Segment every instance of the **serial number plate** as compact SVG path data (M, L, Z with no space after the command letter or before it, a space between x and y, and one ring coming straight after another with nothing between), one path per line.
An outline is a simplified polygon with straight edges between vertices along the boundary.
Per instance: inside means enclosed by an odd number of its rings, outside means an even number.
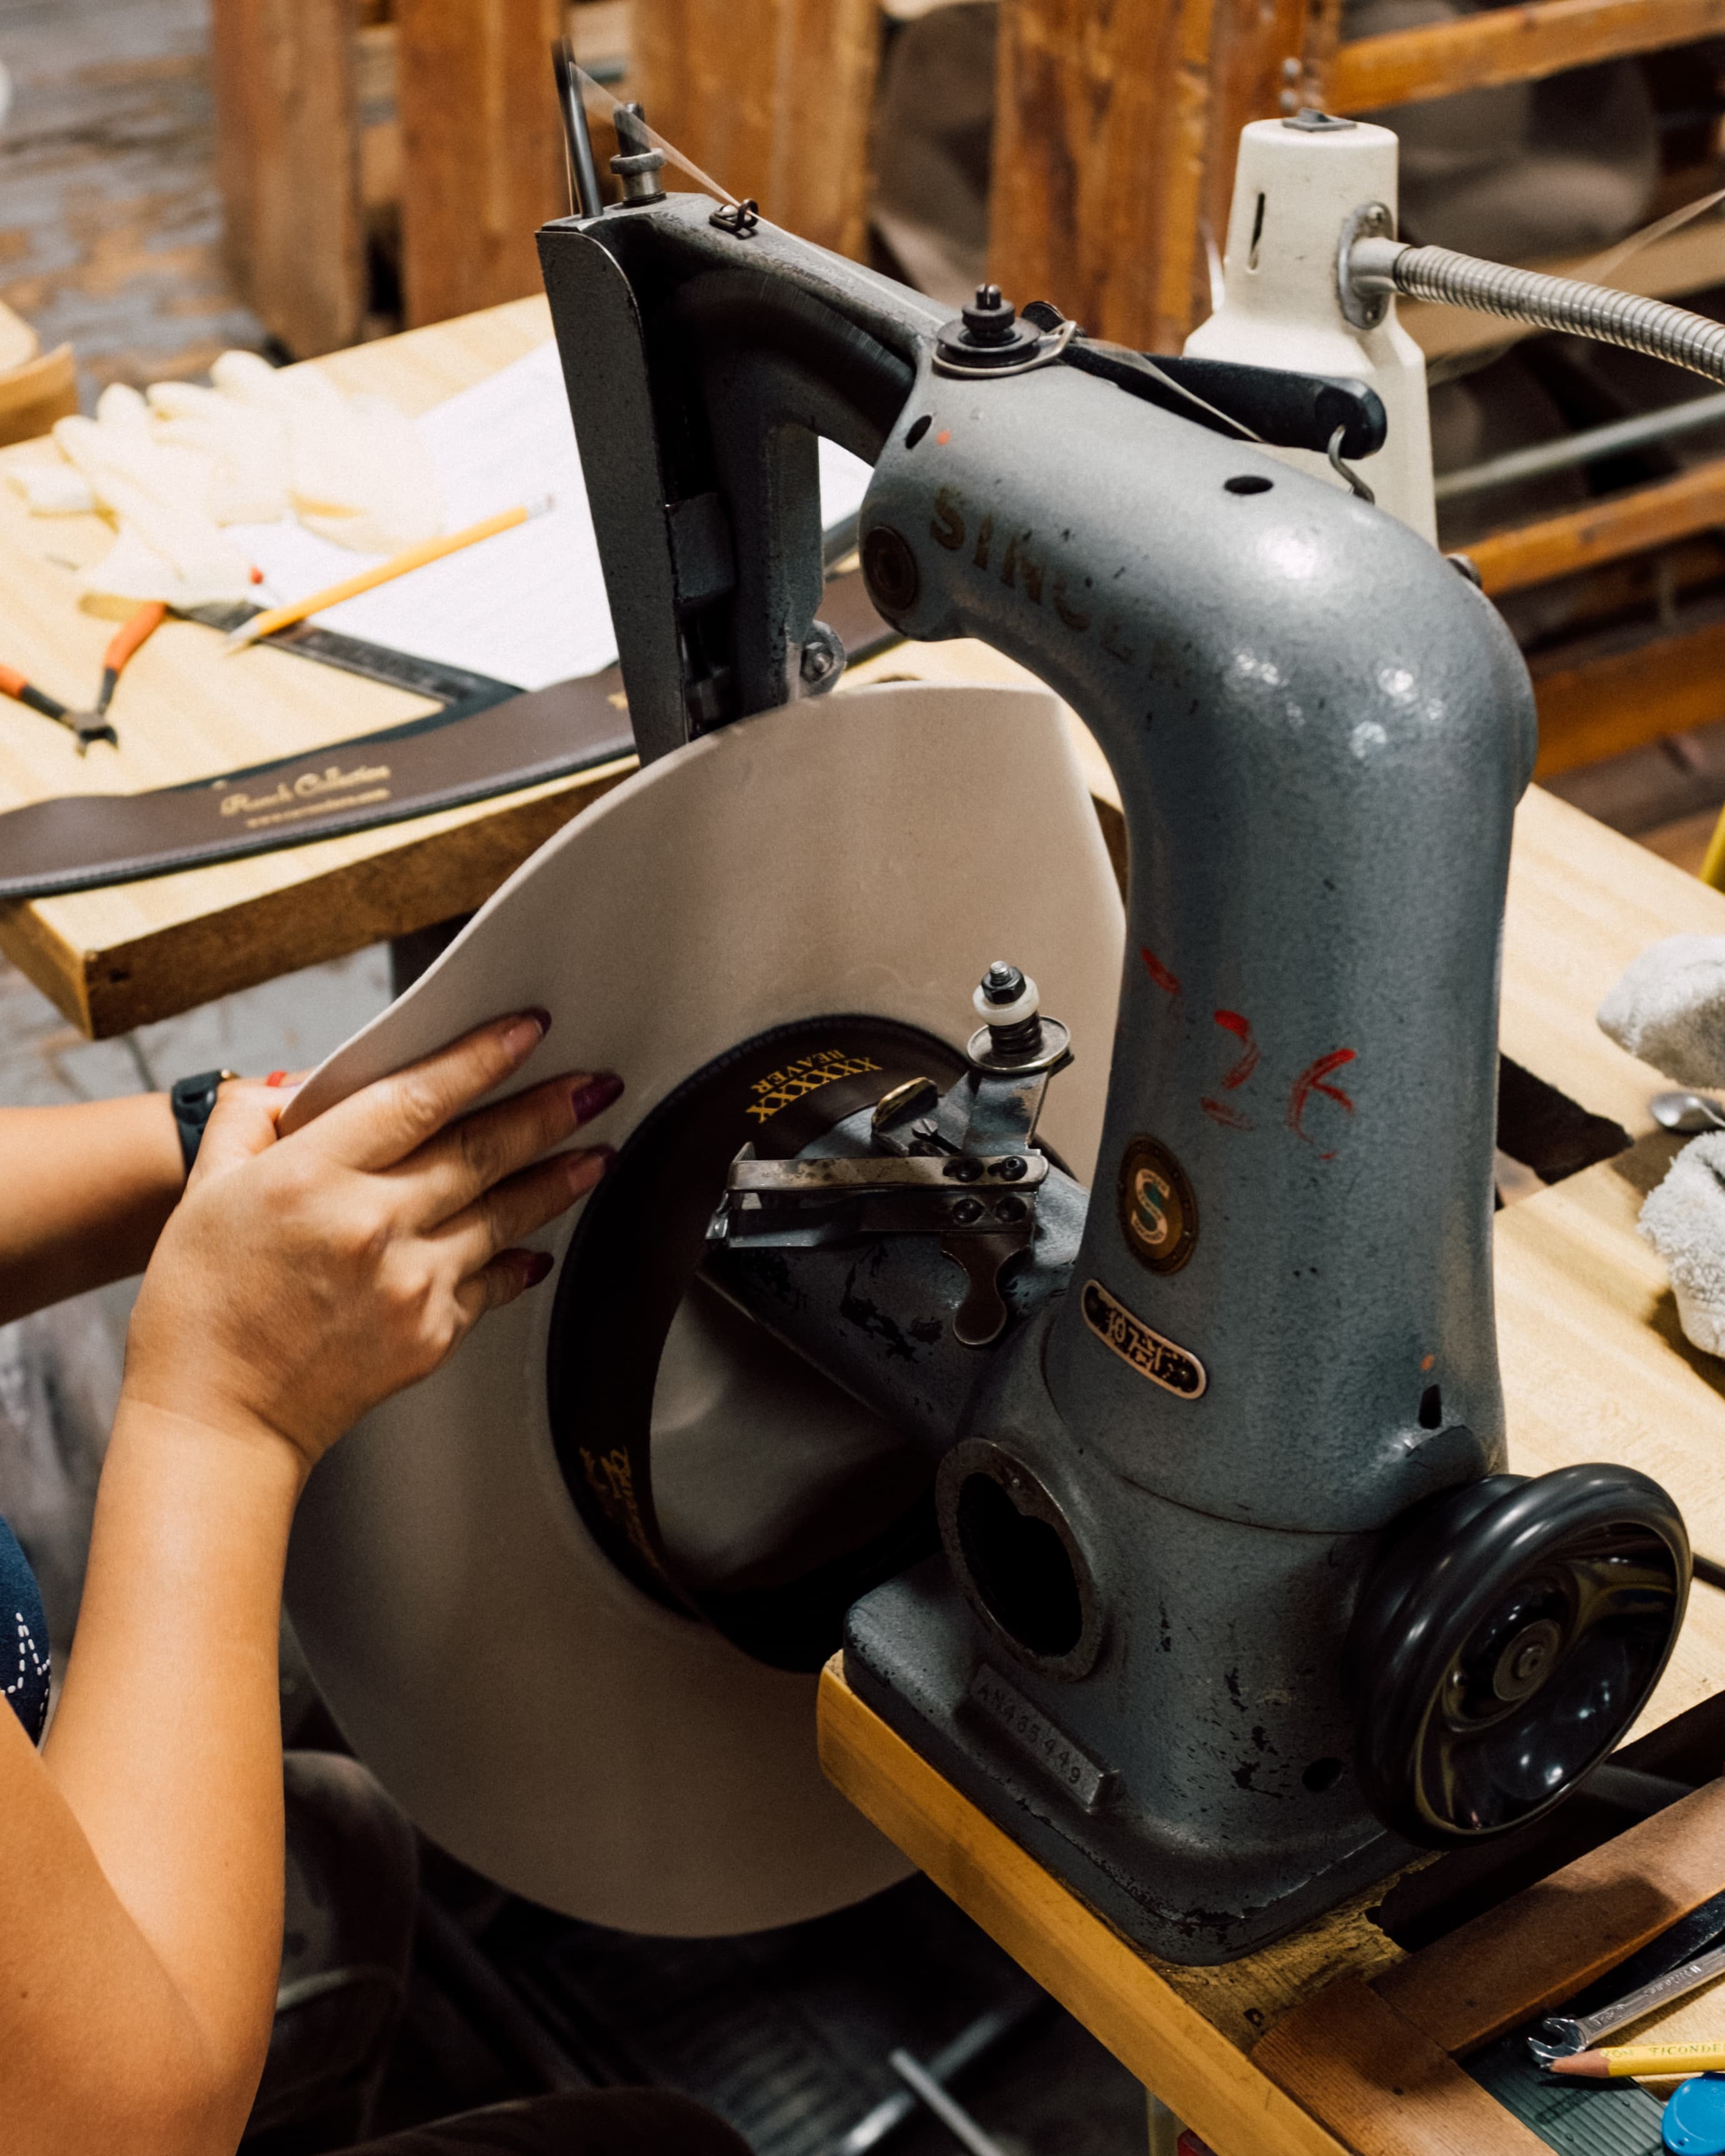
M1086 1283L1081 1297L1083 1314L1094 1335L1141 1375L1174 1395L1195 1400L1207 1389L1207 1373L1197 1357L1149 1327L1093 1279Z
M1008 1738L1014 1748L1047 1772L1088 1811L1094 1811L1106 1794L1114 1779L1113 1771L1100 1765L995 1671L985 1665L978 1668L969 1688L969 1697Z

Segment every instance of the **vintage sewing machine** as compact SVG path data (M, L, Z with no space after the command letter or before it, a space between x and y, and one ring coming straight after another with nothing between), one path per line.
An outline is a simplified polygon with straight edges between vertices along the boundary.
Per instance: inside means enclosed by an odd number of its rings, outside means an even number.
M1367 461L1384 440L1384 407L1358 382L1141 357L1093 341L1051 305L1014 308L991 290L961 316L703 195L664 195L644 140L619 159L629 201L544 228L542 253L648 788L723 765L731 726L778 757L819 756L844 653L824 624L818 435L876 465L859 524L861 571L875 608L912 639L980 638L1024 664L1082 716L1117 779L1131 847L1124 958L1112 1043L1043 1004L1004 917L935 1027L796 980L658 1088L567 1244L552 1313L485 1365L465 1413L494 1385L547 1426L540 1502L578 1512L634 1623L716 1634L759 1669L809 1672L842 1640L850 1684L969 1797L1136 1940L1178 1961L1220 1961L1287 1930L1427 1845L1497 1835L1555 1805L1620 1738L1651 1691L1681 1621L1690 1566L1682 1521L1656 1485L1615 1466L1507 1476L1490 1275L1498 950L1513 809L1533 759L1533 703L1517 648L1489 602L1423 537L1264 444ZM906 1442L912 1465L851 1540L729 1580L683 1570L655 1508L655 1403L665 1346L696 1277ZM408 1434L419 1408L343 1448L311 1494L290 1585L315 1668L411 1804L428 1738L376 1701L428 1688L425 1654L357 1643L394 1620L350 1584L362 1511L432 1504ZM548 1898L629 1922L525 1852L526 1827L474 1825L452 1735L443 1781L417 1805L471 1859ZM1037 1136L1072 1058L1109 1082L1090 1188ZM978 860L1009 783L977 737L937 805ZM554 1784L523 1752L486 1815L534 1810L540 1844L556 1838ZM531 864L468 934L519 949ZM859 888L845 935L891 970L885 928ZM735 787L716 849L769 797ZM467 1008L430 980L423 1033ZM1037 837L1017 821L998 838L1033 873ZM401 1592L435 1537L395 1560ZM768 819L747 835L769 864L778 837Z

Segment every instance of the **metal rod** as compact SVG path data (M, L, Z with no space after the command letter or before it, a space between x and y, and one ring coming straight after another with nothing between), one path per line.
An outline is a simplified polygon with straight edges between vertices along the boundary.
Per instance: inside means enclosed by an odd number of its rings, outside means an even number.
M927 2071L938 2082L950 2082L1032 2016L1046 2002L1038 1995L1012 2009L992 2010L978 2017L928 2061ZM865 2156L915 2112L917 2100L906 2088L888 2095L845 2133L833 2150L833 2156Z
M1725 421L1725 393L1720 393L1506 454L1438 478L1435 488L1435 499L1443 501L1589 463L1606 456Z
M889 2064L923 2104L973 2156L1006 2156L1006 2152L909 2052L897 2048L889 2055Z
M427 1973L468 2015L488 2041L552 2093L592 2089L594 2081L517 1997L489 1959L439 1904L422 1892L417 1911L416 1947Z
M552 49L559 103L563 121L572 187L577 213L584 217L598 216L604 206L571 39L567 35L552 42Z

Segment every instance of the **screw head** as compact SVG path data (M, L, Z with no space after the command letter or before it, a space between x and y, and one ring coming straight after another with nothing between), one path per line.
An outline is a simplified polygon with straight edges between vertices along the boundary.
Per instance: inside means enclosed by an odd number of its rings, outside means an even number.
M1028 1172L1028 1163L1021 1158L1014 1156L1003 1160L999 1165L997 1173L1003 1180L1014 1183L1023 1178Z
M983 1209L982 1203L973 1197L966 1196L957 1200L951 1208L951 1217L954 1224L960 1226L970 1226L983 1217Z
M994 1208L995 1217L1004 1223L1012 1224L1019 1222L1026 1216L1028 1207L1024 1199L1015 1194L1009 1193L999 1199Z

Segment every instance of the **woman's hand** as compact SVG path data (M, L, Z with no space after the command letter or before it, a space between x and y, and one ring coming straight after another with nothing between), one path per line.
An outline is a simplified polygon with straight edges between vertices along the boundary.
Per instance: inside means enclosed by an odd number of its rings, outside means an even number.
M549 1022L534 1013L495 1021L409 1069L369 1086L285 1138L275 1126L290 1093L252 1084L228 1084L211 1117L186 1195L163 1231L131 1321L124 1390L132 1402L209 1429L285 1440L305 1471L371 1407L436 1369L484 1312L510 1301L549 1272L551 1260L517 1246L597 1184L608 1161L604 1148L542 1157L618 1097L618 1079L567 1074L475 1114L464 1112L528 1060Z

